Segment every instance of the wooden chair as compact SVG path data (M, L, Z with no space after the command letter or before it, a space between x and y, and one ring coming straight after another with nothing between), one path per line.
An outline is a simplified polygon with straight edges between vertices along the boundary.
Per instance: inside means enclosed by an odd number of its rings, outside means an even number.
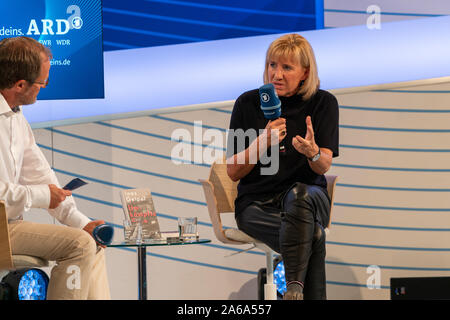
M9 234L8 224L8 220L5 205L3 201L0 201L0 270L10 270L28 268L38 268L50 266L49 265L48 261L37 257L25 255L12 255Z
M264 290L264 296L266 300L277 300L276 286L273 282L273 256L275 253L270 247L246 234L242 231L235 228L224 228L222 223L221 214L230 213L234 213L235 208L234 203L237 193L237 188L238 182L233 182L228 175L225 160L214 162L211 167L209 176L207 180L199 179L204 191L206 201L210 217L215 235L218 240L226 244L233 244L237 245L252 244L256 247L264 251L266 255L267 280ZM336 185L337 176L327 175L328 191L331 201L331 209L333 208L334 194L334 189ZM330 220L328 225L325 230L328 235L331 224L331 211L330 209Z

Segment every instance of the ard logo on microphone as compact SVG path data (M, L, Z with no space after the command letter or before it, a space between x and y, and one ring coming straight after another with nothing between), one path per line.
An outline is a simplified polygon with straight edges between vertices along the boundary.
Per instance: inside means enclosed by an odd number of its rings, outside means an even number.
M264 92L261 94L261 99L263 102L267 102L270 101L270 95Z

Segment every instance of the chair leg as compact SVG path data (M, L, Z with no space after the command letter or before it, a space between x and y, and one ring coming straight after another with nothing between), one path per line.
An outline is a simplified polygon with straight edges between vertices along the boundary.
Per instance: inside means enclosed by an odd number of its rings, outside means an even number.
M276 284L275 286L274 281L273 270L274 272L273 263L273 251L269 251L267 252L266 253L266 283L264 287L264 294L265 300L277 300L277 295Z

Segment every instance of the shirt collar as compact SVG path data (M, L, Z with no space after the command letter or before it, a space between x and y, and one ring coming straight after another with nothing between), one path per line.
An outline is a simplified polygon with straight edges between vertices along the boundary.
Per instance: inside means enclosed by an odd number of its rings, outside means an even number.
M10 112L13 112L11 108L1 93L0 94L0 115L3 114Z

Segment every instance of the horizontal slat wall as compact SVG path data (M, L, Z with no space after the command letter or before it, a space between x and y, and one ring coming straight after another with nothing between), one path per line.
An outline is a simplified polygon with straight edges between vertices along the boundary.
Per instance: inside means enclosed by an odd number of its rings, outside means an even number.
M337 95L340 105L340 157L335 159L331 172L340 176L336 194L336 208L331 235L327 238L327 262L330 296L333 292L340 298L389 299L389 282L391 277L450 276L449 260L448 256L450 235L450 146L448 142L450 137L450 83L421 86ZM369 265L378 265L381 271L381 289L370 289L365 286L370 274L366 272ZM353 284L340 285L340 278L344 283L353 278Z
M339 175L331 233L327 239L327 273L328 295L330 299L389 299L389 278L394 277L423 276L450 276L450 165L450 125L450 83L344 94L337 95L340 105L340 157L335 159L330 173ZM180 247L165 247L151 248L148 253L149 295L150 299L256 299L256 273L264 264L264 254L254 249L242 254L224 257L249 246L224 245L215 239L209 219L203 193L196 179L208 177L209 157L198 163L176 165L171 158L173 148L182 145L191 147L193 161L195 152L220 156L224 150L225 134L231 113L231 107L158 115L35 130L37 140L49 160L53 156L54 168L63 184L76 176L84 179L90 183L74 192L78 207L90 217L108 221L116 227L116 239L122 239L122 211L118 192L126 188L151 187L162 230L175 230L177 216L198 216L201 237L212 239L212 244ZM107 249L108 269L113 299L134 299L137 295L137 258L134 249ZM381 270L380 289L369 289L366 284L368 277L367 268L376 264ZM213 130L221 139L211 142L203 139L206 130ZM171 135L185 129L183 141L171 141ZM224 223L229 226L235 225L233 215L229 215Z

